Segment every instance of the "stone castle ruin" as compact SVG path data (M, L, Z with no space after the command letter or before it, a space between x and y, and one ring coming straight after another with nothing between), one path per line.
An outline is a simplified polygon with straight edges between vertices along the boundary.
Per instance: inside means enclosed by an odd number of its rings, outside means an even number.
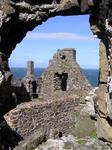
M41 24L49 18L52 17L61 15L65 16L72 15L83 15L90 14L90 27L93 33L93 35L101 40L100 45L100 61L99 84L99 93L97 107L95 108L96 112L97 128L97 134L99 138L102 138L112 142L112 101L111 91L112 66L112 1L110 0L51 0L42 1L38 0L1 0L0 3L0 112L1 110L0 117L0 137L4 136L3 132L9 130L9 125L7 128L7 124L4 118L4 115L11 110L18 104L18 99L16 102L16 96L14 95L15 91L11 84L12 75L8 63L9 58L16 45L21 42L24 37L26 36L27 32L33 30L37 26ZM54 72L56 73L54 78L60 82L55 85L54 89L59 91L59 86L63 92L69 87L63 88L63 84L67 85L68 75L64 72ZM3 137L1 141L0 140L1 149L8 147L7 142L4 142ZM21 109L25 108L25 105L21 105ZM26 105L28 110L30 106ZM13 144L9 146L14 148ZM6 133L12 133L11 131ZM25 113L28 114L28 112ZM33 109L33 104L32 107ZM55 112L55 107L54 110Z
M26 139L26 137L32 135L35 131L36 133L41 131L41 134L47 138L50 137L58 137L60 134L65 135L69 133L73 134L74 130L76 133L77 129L78 128L74 126L78 123L79 115L82 109L85 105L85 95L86 97L92 88L88 81L87 80L82 73L80 68L76 61L76 53L75 49L71 48L66 48L62 49L59 49L56 54L54 54L53 58L54 59L49 61L49 66L41 76L36 83L34 76L34 65L33 61L28 61L27 66L27 71L26 75L21 81L21 86L20 88L24 87L29 95L32 101L31 102L23 103L19 105L14 109L6 114L5 117L6 120L13 130L17 132L22 138ZM94 128L94 124L92 130L88 131L87 136ZM38 94L38 98L33 96ZM93 122L89 120L90 124L92 123L95 124ZM80 106L80 104L84 104L84 105ZM37 90L34 90L34 86L35 88ZM21 93L23 92L21 89Z
M59 49L55 55L54 53L53 60L50 60L49 63L48 67L45 72L41 75L41 83L39 87L38 86L37 91L39 91L39 97L40 97L46 100L51 100L56 99L67 98L67 97L76 95L80 97L80 99L86 95L91 88L91 86L82 73L80 68L76 61L76 53L75 49L70 48L67 48L63 49Z
M37 86L34 74L34 62L32 61L28 61L27 64L27 71L26 76L22 79L21 84L21 86L25 87L26 90L30 97L32 98L36 96L36 90Z

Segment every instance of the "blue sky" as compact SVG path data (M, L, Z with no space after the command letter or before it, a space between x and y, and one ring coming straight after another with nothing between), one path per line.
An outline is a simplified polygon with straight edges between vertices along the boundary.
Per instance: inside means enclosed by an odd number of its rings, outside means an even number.
M41 25L35 28L32 32L28 32L27 36L25 37L21 43L17 45L11 56L9 61L11 67L26 67L26 62L29 60L33 60L35 64L35 67L47 67L48 63L49 60L52 59L53 55L58 49L65 48L74 48L76 49L77 57L77 61L82 68L98 68L99 66L99 41L98 39L94 39L91 30L90 32L89 20L89 16L72 16L64 17L61 16L57 17L51 18L45 22Z

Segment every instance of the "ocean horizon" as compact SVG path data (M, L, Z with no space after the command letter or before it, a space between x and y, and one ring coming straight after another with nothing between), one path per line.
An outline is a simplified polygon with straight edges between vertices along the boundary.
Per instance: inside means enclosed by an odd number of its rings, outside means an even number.
M97 69L83 69L85 68L81 69L82 71L82 72L86 78L87 78L91 85L95 87L98 86L98 80L99 70ZM23 78L26 74L27 70L27 68L24 68L18 67L16 68L11 68L11 71L13 75L13 78L14 80ZM35 78L37 78L42 75L42 73L47 69L45 68L35 68L34 71Z

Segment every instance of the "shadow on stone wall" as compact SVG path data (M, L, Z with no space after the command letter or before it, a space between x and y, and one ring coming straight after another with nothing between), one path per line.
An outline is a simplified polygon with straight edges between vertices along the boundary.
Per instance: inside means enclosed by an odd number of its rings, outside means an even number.
M24 139L17 133L11 129L3 117L2 119L1 117L0 122L0 150L10 150L8 149L12 150L16 145L17 147L18 143L19 142Z
M15 102L17 105L23 102L27 102L31 101L31 97L28 92L27 92L25 87L23 86L20 87L12 86L12 90L14 95L13 94L15 101Z

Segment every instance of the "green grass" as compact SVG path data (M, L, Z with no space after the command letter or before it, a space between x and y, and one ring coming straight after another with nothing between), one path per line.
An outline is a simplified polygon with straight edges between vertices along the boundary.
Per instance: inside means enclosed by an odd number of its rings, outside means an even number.
M83 145L87 142L86 141L82 139L80 139L76 142L78 142L78 144Z
M97 138L97 134L96 131L93 131L90 135L91 138Z

